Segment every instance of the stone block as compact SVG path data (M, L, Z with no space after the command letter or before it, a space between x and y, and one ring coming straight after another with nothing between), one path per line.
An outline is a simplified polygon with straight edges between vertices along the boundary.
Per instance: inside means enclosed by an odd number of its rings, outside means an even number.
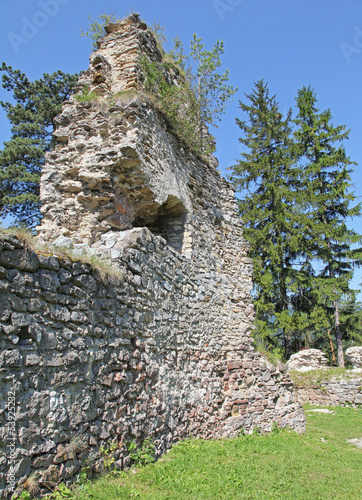
M0 265L6 268L13 268L17 269L21 271L26 271L33 272L37 270L39 266L39 260L37 254L31 250L24 251L23 249L16 249L11 251L4 251L0 252Z
M228 371L229 370L237 370L243 367L243 362L239 360L235 360L237 361L229 361L227 364Z

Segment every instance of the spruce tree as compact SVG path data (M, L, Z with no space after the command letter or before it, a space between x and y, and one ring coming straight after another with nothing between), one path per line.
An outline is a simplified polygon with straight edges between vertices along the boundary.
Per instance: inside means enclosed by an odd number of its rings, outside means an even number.
M14 102L0 102L5 111L12 126L11 130L12 136L10 141L4 143L4 147L0 154L0 216L12 215L17 223L24 224L30 227L34 226L40 221L39 189L40 174L44 161L44 154L54 146L52 135L54 128L54 117L61 112L61 103L68 98L77 79L77 75L71 75L58 71L50 75L45 73L40 80L30 81L25 74L3 63L1 69L4 73L2 79L2 87L11 92Z
M337 347L338 365L344 367L344 361L340 313L340 302L354 296L349 287L349 282L353 274L353 267L360 264L360 248L352 250L351 245L361 242L361 236L347 228L346 221L349 217L358 216L361 210L360 204L352 205L356 198L351 188L350 166L355 164L346 154L343 143L349 136L345 126L332 126L330 109L320 112L316 107L316 95L310 87L303 87L298 93L297 99L298 115L295 121L297 128L295 135L300 166L303 173L302 180L306 203L304 205L306 219L303 232L304 240L308 248L306 254L309 261L314 258L314 264L319 270L314 278L314 318L324 318L324 323L328 324L328 311L333 311L333 324Z
M306 317L292 307L293 294L297 293L305 272L298 265L298 257L303 250L300 235L301 216L299 212L299 178L292 136L291 110L284 118L279 110L275 96L271 97L266 83L262 80L255 83L255 88L250 95L246 95L249 104L240 103L241 110L247 114L248 121L236 120L244 135L239 140L248 150L241 154L242 158L232 169L233 173L231 179L237 189L241 190L243 196L239 202L240 214L245 224L245 236L250 245L249 255L254 259L254 274L257 335L272 342L281 337L286 354L290 355L292 351L292 337L294 333L302 331L305 325Z

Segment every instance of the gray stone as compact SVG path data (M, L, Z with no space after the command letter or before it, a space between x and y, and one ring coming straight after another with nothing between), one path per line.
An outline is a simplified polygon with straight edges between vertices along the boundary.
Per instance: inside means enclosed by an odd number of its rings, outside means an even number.
M69 311L66 307L62 307L58 305L57 305L50 307L50 316L54 319L59 320L57 321L68 322L70 319L71 315Z
M72 273L69 271L65 269L60 269L59 273L58 274L60 283L63 284L67 283L71 280L72 276Z
M18 367L22 366L23 360L23 358L21 354L18 350L6 350L0 353L0 366L3 367Z
M56 271L58 270L60 266L58 257L54 256L47 256L39 255L38 257L39 259L40 267L50 270L54 270Z
M81 103L71 97L56 120L58 130L55 135L64 142L47 155L41 178L41 199L44 216L39 231L39 241L84 253L78 260L74 257L42 258L33 265L24 266L26 250L16 238L0 241L4 258L0 308L4 312L0 325L2 338L1 371L6 389L13 387L16 393L17 419L26 456L49 484L64 480L72 483L78 471L78 462L110 441L119 439L115 459L123 465L130 462L125 444L135 439L140 443L151 434L159 457L174 443L191 435L207 438L237 435L243 427L249 431L255 426L266 432L275 423L302 432L306 424L303 409L294 399L293 385L288 376L272 367L253 350L250 332L253 328L252 271L233 189L217 172L214 158L200 159L177 140L157 108L141 92L139 52L143 50L152 61L160 61L162 56L152 35L134 14L99 42L97 53L92 56L89 70L81 75L78 89L86 85L99 96L97 100ZM84 263L93 253L108 261L107 272ZM6 444L0 441L0 457L6 455ZM99 456L94 458L94 468L99 470L102 466ZM170 68L170 81L178 81L178 75Z
M287 370L294 370L303 372L321 368L325 367L327 364L327 359L325 355L321 350L317 349L304 349L292 355L287 363Z
M12 251L6 251L0 252L0 265L6 268L13 268L18 269L22 271L26 271L33 272L37 270L39 265L39 262L37 254L31 250L24 251L23 249L16 249Z
M40 285L42 289L52 292L56 292L60 283L59 280L58 274L54 271L42 269L39 274L40 274Z
M11 321L13 326L17 328L22 328L20 327L28 326L34 322L34 319L32 315L28 314L17 313L13 313L11 316Z
M61 248L72 249L73 247L73 243L71 238L63 236L59 236L54 242L53 240L53 246L56 248Z

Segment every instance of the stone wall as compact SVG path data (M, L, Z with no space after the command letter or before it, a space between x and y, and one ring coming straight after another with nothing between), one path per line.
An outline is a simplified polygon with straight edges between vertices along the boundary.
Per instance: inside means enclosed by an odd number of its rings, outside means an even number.
M209 437L234 436L242 429L249 431L255 426L269 431L274 423L304 431L305 417L301 406L294 401L293 385L283 367L275 368L253 350L251 335L254 311L250 293L252 289L252 268L232 187L216 171L217 160L210 156L205 162L181 144L151 100L138 91L140 76L137 59L142 51L155 61L161 57L151 34L135 15L119 25L111 25L97 52L91 56L91 67L81 78L79 86L97 92L98 100L80 102L71 97L56 120L58 145L47 157L40 185L44 219L39 232L37 253L25 247L14 237L2 236L0 247L0 372L2 392L0 396L0 474L9 471L6 424L10 413L5 409L7 393L16 393L16 479L20 481L36 469L44 482L71 481L79 469L82 446L87 446L86 455L95 453L110 440L118 442L117 460L120 467L128 464L126 444L135 439L140 443L147 437L154 439L157 457L178 440L191 435ZM58 246L67 246L76 255L86 254L109 259L113 266L111 277L103 279L90 265L57 254ZM2 474L0 488L6 484Z
M126 443L135 438L140 444L147 436L153 437L158 456L175 442L190 435L209 436L232 436L241 429L251 430L255 426L270 430L274 422L282 426L291 426L300 431L304 430L304 415L299 405L293 402L293 386L288 376L268 364L241 335L241 325L245 324L245 309L234 304L232 284L214 268L206 269L171 249L162 238L153 236L147 229L130 231L118 258L118 271L123 275L104 279L87 264L72 261L67 257L44 256L27 249L14 237L3 237L0 246L1 309L0 340L1 411L0 468L3 488L7 469L6 394L15 391L17 434L16 476L19 481L34 470L40 470L44 481L70 480L79 469L80 461L71 444L77 435L88 448L87 455L112 439L121 443L117 456L120 465L127 465ZM250 274L250 264L243 264L243 276Z
M345 379L337 377L329 381L322 382L319 386L305 388L299 387L295 389L295 401L303 405L307 403L319 406L328 406L351 405L355 407L358 407L362 405L362 377L360 377L356 374L355 378L351 378Z

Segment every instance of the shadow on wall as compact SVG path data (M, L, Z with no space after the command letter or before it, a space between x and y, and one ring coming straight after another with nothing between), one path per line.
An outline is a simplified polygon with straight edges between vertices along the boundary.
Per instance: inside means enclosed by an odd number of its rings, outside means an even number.
M147 210L146 214L140 213L133 223L133 227L147 227L154 235L163 237L167 242L169 246L180 252L182 252L186 219L186 209L182 202L176 197L170 194L163 205L156 207L152 210Z

